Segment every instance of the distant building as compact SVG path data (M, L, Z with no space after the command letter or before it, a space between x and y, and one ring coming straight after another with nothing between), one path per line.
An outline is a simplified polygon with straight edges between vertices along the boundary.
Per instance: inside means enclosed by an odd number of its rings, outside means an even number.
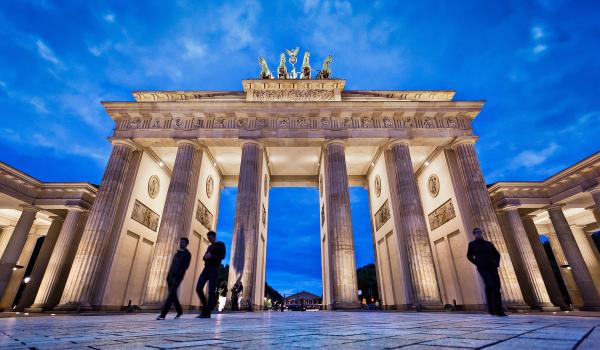
M291 295L285 298L285 306L290 307L303 305L307 308L321 308L321 301L322 301L321 297L306 291L301 291L301 292Z

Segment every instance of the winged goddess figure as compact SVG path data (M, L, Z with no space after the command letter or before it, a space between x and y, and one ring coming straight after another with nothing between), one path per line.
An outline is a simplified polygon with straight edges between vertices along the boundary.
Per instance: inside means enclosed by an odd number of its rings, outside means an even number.
M288 61L292 66L292 70L289 74L289 78L293 79L297 79L298 75L295 69L295 64L297 61L296 57L299 51L299 47L297 47L293 50L285 49L289 57Z

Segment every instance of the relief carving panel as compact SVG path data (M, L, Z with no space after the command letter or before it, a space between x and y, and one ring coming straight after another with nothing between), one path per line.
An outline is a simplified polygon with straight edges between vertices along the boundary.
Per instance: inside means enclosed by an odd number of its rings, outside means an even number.
M456 214L451 199L447 201L428 215L428 219L430 224L430 227L432 231L440 227L452 219L456 217Z
M200 200L198 200L198 205L195 217L203 226L209 230L212 230L213 226L214 218L213 214L208 210Z
M376 231L380 231L378 230L390 219L391 215L388 201L387 199L375 214L375 219L374 217Z
M134 204L133 211L131 217L134 220L155 232L157 231L160 217L157 213L153 211L148 207L136 199Z

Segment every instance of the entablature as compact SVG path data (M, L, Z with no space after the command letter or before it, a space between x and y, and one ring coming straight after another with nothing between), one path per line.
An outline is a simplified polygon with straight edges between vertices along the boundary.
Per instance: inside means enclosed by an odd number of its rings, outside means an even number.
M91 208L96 196L97 188L89 183L65 183L43 182L36 179L0 161L0 192L8 196L13 198L17 201L45 208L54 208L65 207L69 205L78 205L87 209Z

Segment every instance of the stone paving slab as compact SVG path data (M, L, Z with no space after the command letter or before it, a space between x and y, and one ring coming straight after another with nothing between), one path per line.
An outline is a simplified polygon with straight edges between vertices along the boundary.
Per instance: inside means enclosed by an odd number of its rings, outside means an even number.
M192 315L185 315L180 320L169 319L162 321L154 320L155 314L87 315L33 315L0 318L0 349L189 349L200 348L223 349L300 349L304 350L317 348L350 350L357 349L492 349L600 349L600 317L590 316L586 317L545 314L517 314L504 318L493 317L485 314L434 313L356 312L258 312L254 313L230 313L214 315L212 319L197 319Z

